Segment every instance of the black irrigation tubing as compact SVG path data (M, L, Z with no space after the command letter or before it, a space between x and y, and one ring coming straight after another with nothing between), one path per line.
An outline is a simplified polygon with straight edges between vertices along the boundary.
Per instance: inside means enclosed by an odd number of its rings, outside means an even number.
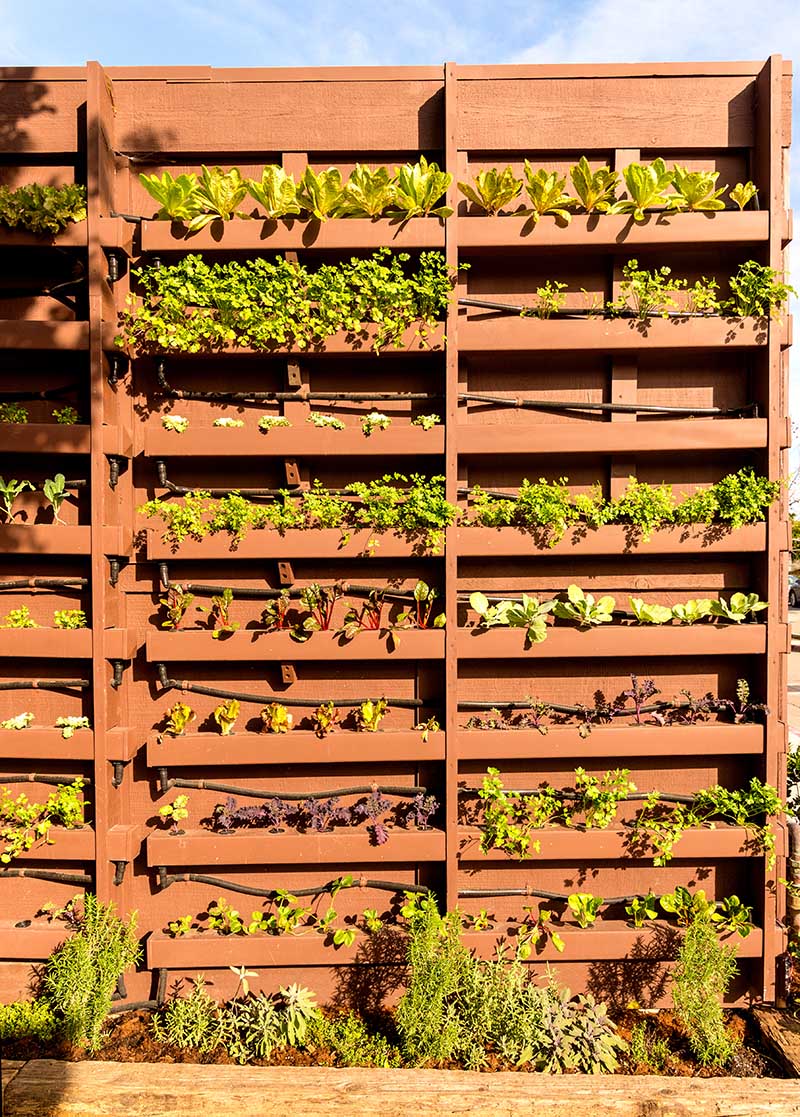
M672 406L598 402L582 402L562 400L550 400L528 399L517 397L505 397L476 393L463 393L458 396L460 401L487 403L510 408L557 412L578 410L614 413L646 413L672 415L699 415L740 416L748 414L757 415L758 404L746 404L736 408L698 407L676 407Z
M40 589L85 588L88 584L88 579L80 577L65 577L43 578L35 577L33 578L22 578L6 581L0 581L0 591L23 589Z
M535 795L545 792L554 792L559 799L571 801L581 801L584 797L580 792L568 790L559 790L548 785L536 788L506 788L507 793L513 795ZM696 796L681 794L666 794L658 793L658 803L694 804ZM628 802L643 802L650 798L653 793L637 792L624 795L617 801ZM472 795L479 795L483 788L462 786L458 788L459 794Z
M640 316L631 309L619 311L613 314L606 313L603 308L591 309L557 309L548 314L540 316L537 307L520 305L468 297L457 298L457 305L514 314L535 319L540 318L559 318L582 319L598 318L604 320L623 319L628 321L646 323L657 317L664 317L672 319L703 318L711 317L707 313L700 311L676 310L663 312L654 310L651 314ZM731 318L739 316L729 314L725 317Z
M457 705L459 709L490 710L531 710L538 704L528 701L491 702L483 700L458 700ZM590 707L575 705L555 704L547 703L548 708L556 713L565 714L583 715L596 712ZM639 707L639 714L657 712L667 709L680 709L688 707L689 703L674 703L666 701ZM636 710L632 708L627 710L621 710L614 713L614 717L636 715Z
M90 885L94 882L90 875L81 873L66 873L50 870L10 868L1 867L0 872L0 880L3 875L13 877L38 879L58 883L74 885Z
M81 391L83 386L77 383L63 387L38 391L0 392L0 402L62 401L73 397L75 393Z
M27 782L47 784L56 786L73 784L79 777L82 781L83 785L91 785L92 781L91 777L84 777L48 775L33 773L26 773L22 774L4 774L1 776L3 783L23 783Z
M545 890L530 888L511 888L509 889L464 889L458 891L458 897L467 899L527 896L534 898L567 903L570 894L551 892ZM628 903L635 899L640 898L642 894L633 894L624 896L604 898L603 905L607 906Z
M341 884L341 878L336 878L318 886L287 890L295 897L314 896L332 892L334 887L344 888L363 888L394 893L401 892L409 892L427 895L431 892L427 886L366 878L355 879L349 884ZM166 873L166 866L158 866L159 888L164 889L174 883L193 882L227 889L234 892L274 900L278 899L280 890L274 889L261 889L216 877L192 873L170 875Z
M323 792L297 793L267 791L202 780L186 780L178 778L168 778L161 783L163 791L171 787L199 790L205 790L266 800L278 798L288 802L303 802L307 800L323 800L340 796L369 794L376 791L382 794L400 798L407 798L411 795L426 794L427 788L420 786L400 787L374 784L341 788Z
M321 590L335 590L341 588L342 594L367 597L377 593L381 599L409 601L414 599L414 591L383 590L379 587L344 582L321 586ZM303 589L285 587L281 589L236 588L232 599L275 599L287 596L294 599L302 597ZM160 569L160 580L164 590L169 590L174 585L179 585L184 591L202 595L216 595L224 593L227 586L188 582L170 583L167 575L166 580ZM160 564L160 568L166 567L166 564ZM0 589L4 588L0 582Z
M283 488L244 488L240 489L222 488L201 489L213 497L228 496L234 492L250 498L269 497L279 496L288 491L291 495L299 495L302 490L299 486L283 486ZM158 482L170 492L179 495L184 495L198 491L199 485L191 486L179 485L169 480L165 462L159 458L155 463L157 472ZM327 490L335 495L343 494L347 490Z
M183 692L195 693L225 699L233 699L243 702L250 702L261 705L275 702L285 706L304 707L313 707L330 702L336 707L355 707L367 701L374 701L374 698L331 699L325 698L292 698L281 695L257 695L220 689L169 678L165 663L156 663L160 685L166 689L177 689ZM398 698L387 698L388 707L414 709L422 708L426 703L419 699Z
M91 686L90 681L85 679L51 680L38 680L24 680L4 681L0 682L0 691L21 690L44 690L87 689Z

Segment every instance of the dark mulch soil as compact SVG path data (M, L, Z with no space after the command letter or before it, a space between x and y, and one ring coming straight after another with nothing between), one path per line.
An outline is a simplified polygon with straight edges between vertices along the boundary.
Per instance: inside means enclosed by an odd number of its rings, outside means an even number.
M151 1012L135 1011L117 1015L110 1020L107 1035L100 1050L93 1055L64 1042L42 1045L32 1040L4 1045L4 1058L21 1060L45 1058L73 1061L92 1059L100 1061L186 1063L210 1065L233 1064L233 1060L221 1049L206 1053L177 1049L155 1039L150 1026ZM729 1020L731 1031L741 1039L742 1046L728 1068L722 1071L700 1067L691 1055L673 1013L664 1011L647 1017L653 1034L668 1044L671 1053L662 1073L667 1076L694 1077L787 1077L782 1069L762 1046L756 1026L745 1012L731 1012ZM330 1051L316 1049L312 1052L286 1048L275 1051L270 1060L254 1060L253 1065L336 1066L336 1058ZM638 1013L628 1013L617 1019L622 1037L628 1039L634 1025L643 1019ZM486 1068L487 1072L518 1070L499 1057L490 1055ZM647 1066L634 1066L624 1059L619 1073L636 1074L653 1074L654 1068Z

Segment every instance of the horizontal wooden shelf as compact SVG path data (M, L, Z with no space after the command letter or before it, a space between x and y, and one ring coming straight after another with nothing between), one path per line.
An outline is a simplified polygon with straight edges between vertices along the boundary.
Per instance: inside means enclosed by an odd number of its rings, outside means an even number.
M586 738L579 737L578 725L550 726L546 735L530 729L498 730L458 730L455 754L462 760L484 761L491 763L499 759L540 759L606 757L702 756L759 755L764 753L764 727L756 724L738 725L716 723L659 727L655 725L638 726L629 724L628 718L625 725L595 726Z
M22 524L0 525L0 552L7 554L89 555L91 551L91 528L87 526L60 525L54 524ZM109 526L103 526L103 553L112 556L127 555L131 551L132 535L131 529Z
M174 938L161 930L148 935L146 946L147 961L149 968L186 969L200 968L205 971L233 966L326 966L354 963L364 942L364 936L360 932L351 945L333 946L330 937L316 932L276 935L222 935L207 931L194 932Z
M0 249L7 248L27 247L32 248L55 248L59 249L68 247L85 248L87 244L87 221L72 222L57 234L37 234L21 229L10 229L4 226L0 228Z
M584 630L573 627L549 626L546 641L525 648L525 631L517 629L458 629L458 656L465 659L547 658L674 656L705 656L763 654L766 647L766 624L731 624L719 625L701 622L692 626L674 625L607 625Z
M56 921L50 923L33 923L27 927L16 927L12 922L4 921L0 924L0 961L41 961L47 959L52 953L73 931L62 922Z
M534 837L541 842L541 850L520 861L498 848L483 853L480 848L480 831L473 827L459 827L459 858L461 862L477 863L488 861L517 865L545 861L574 862L580 865L601 860L652 860L653 852L647 848L631 850L628 831L620 828L581 830L576 828L552 827L536 831ZM673 848L673 860L690 859L702 862L713 860L764 857L763 852L755 847L751 834L746 828L717 824L716 828L700 828L685 830Z
M414 730L388 730L375 733L341 730L319 739L313 731L293 730L286 734L236 732L225 737L212 733L189 733L176 737L165 734L151 734L147 741L147 763L149 767L205 767L315 764L319 765L443 760L445 755L445 734L441 731L429 733L427 742L423 741L421 732Z
M64 630L48 627L29 629L0 628L0 657L85 659L92 658L92 629ZM104 654L107 659L132 659L137 647L137 638L134 630L124 629L106 629L104 633Z
M563 953L558 952L549 940L538 950L534 947L531 955L526 961L530 963L559 961L564 963L584 961L617 960L646 957L650 961L675 960L684 929L663 919L638 929L620 920L601 920L584 929L573 923L551 924L552 929L563 939L565 948ZM496 958L496 948L502 944L514 949L517 938L493 931L465 932L461 937L462 943L481 958ZM737 945L737 958L760 958L763 952L763 934L760 928L754 928L747 937L731 934L720 936L722 943Z
M196 560L233 559L246 560L320 558L328 559L379 558L406 558L416 555L431 554L425 548L422 538L415 539L393 532L375 532L363 529L343 532L338 529L290 529L282 533L269 529L252 530L236 545L228 533L219 533L201 540L187 539L176 546L163 540L161 530L147 529L147 560L163 561L173 558Z
M79 829L67 829L53 826L49 832L51 843L41 841L36 843L33 848L15 858L9 867L13 867L17 861L87 862L95 860L95 832L89 825ZM0 880L3 874L0 870Z
M388 842L380 846L373 845L365 829L333 831L325 834L272 833L247 828L224 835L196 830L186 831L184 835L174 835L164 832L151 833L146 840L148 866L288 865L292 864L337 865L344 873L352 864L435 862L445 860L445 834L439 830L422 831L393 829Z
M22 424L2 423L0 427L0 452L29 454L34 453L73 454L89 454L91 447L91 434L89 425L71 425L52 423L26 423Z
M182 252L253 251L262 254L266 251L311 248L326 250L390 247L394 249L443 248L445 241L444 223L437 218L415 218L402 223L386 218L375 219L332 219L328 221L270 220L258 218L251 220L216 221L188 236L186 226L166 221L146 220L140 224L139 243L142 252L178 251Z
M642 554L706 554L760 552L766 549L766 524L758 523L734 530L721 525L701 525L669 526L655 529L646 543L635 529L624 525L607 525L594 530L583 525L568 530L554 546L548 546L545 528L540 532L512 527L491 528L483 527L462 527L457 530L458 556L479 558L576 555L619 555L635 551Z
M171 359L189 358L193 360L223 356L257 356L261 357L293 355L305 358L330 355L363 356L376 356L372 345L377 335L377 326L366 322L362 330L357 336L342 330L317 344L302 348L292 345L277 345L272 348L256 350L230 343L219 348L192 353L168 350L158 351ZM404 333L399 347L388 343L380 351L380 356L403 356L440 352L444 349L444 323L438 323L429 329L424 340L419 336L417 327L410 327ZM108 349L119 349L113 344L118 332L110 323L104 328L104 347ZM156 349L138 349L134 347L134 356L155 353Z
M505 454L548 455L563 453L683 453L705 451L743 450L767 447L767 419L737 419L723 420L689 419L656 421L618 422L575 421L567 423L506 424L502 426L477 422L458 425L457 445L460 455L491 456L496 459Z
M0 320L0 350L88 350L89 340L89 323L85 321L66 322L35 320L5 320Z
M150 457L263 457L274 456L282 458L335 456L358 457L441 455L444 450L444 428L440 426L428 431L408 425L391 427L385 431L377 431L367 438L358 426L339 431L305 425L289 428L276 428L267 434L254 427L241 429L205 427L191 427L182 435L151 424L145 428L144 455Z
M769 213L765 211L728 211L712 213L652 213L639 223L628 215L574 215L568 225L559 224L553 217L544 216L535 226L529 217L510 214L503 216L460 216L457 228L459 249L476 251L518 247L531 251L541 248L575 247L580 248L638 248L643 246L759 244L767 241L769 234Z
M616 351L646 349L723 349L731 347L757 347L767 345L768 323L763 319L728 319L712 316L708 317L667 319L655 318L644 322L631 319L553 318L545 320L504 314L490 317L466 316L459 319L457 330L459 352L540 351Z
M73 760L88 761L94 758L94 735L91 730L83 729L76 730L71 738L64 740L61 730L53 727L42 728L32 727L22 730L0 730L0 758L6 759L45 760L59 762L63 760Z
M348 642L330 632L316 632L305 642L294 641L288 632L267 632L245 629L217 639L208 631L189 630L148 632L146 645L148 662L178 661L189 662L211 661L224 662L244 660L252 662L275 661L290 663L301 660L329 660L333 661L442 659L444 654L444 633L440 630L412 630L399 632L399 646L390 651L386 638L374 632L363 632Z

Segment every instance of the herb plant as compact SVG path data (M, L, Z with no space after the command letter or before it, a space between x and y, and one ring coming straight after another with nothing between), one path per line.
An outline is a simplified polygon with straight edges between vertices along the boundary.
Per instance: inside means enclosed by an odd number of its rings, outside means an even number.
M606 305L607 309L613 313L631 312L639 320L646 320L654 316L667 317L670 311L676 309L678 305L672 297L676 292L686 287L686 280L671 278L671 268L665 266L652 270L640 268L636 259L631 259L623 266L619 297Z
M737 271L730 279L731 299L723 305L732 315L743 317L768 317L781 308L790 294L797 295L795 289L778 278L779 273L774 269L751 260L742 263Z
M83 629L87 627L87 618L85 612L80 609L61 609L54 612L54 627L58 629L70 630Z
M692 1052L702 1065L725 1066L739 1046L725 1026L722 1004L732 979L738 972L735 947L720 944L708 918L699 917L693 919L686 931L672 975L672 996L676 1015L687 1034Z
M66 406L52 410L52 415L58 425L77 425L80 421L80 417L75 407Z
M28 422L29 414L28 410L22 404L8 403L0 403L0 422L4 423L19 424L24 424Z
M1 628L18 629L32 629L40 627L30 615L29 609L25 604L18 608L10 610L3 620Z

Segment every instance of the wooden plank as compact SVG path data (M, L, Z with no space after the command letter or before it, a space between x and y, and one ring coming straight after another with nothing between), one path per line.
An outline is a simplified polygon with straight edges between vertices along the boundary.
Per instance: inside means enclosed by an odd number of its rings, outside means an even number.
M323 223L316 221L247 221L213 222L203 230L187 235L186 227L166 221L147 220L140 225L140 246L142 252L193 251L207 253L237 251L301 250L310 248L322 250L374 249L386 246L399 250L414 248L441 248L444 244L444 225L440 220L415 218L401 224L384 219L375 221L362 219L334 220Z
M800 1077L800 1022L789 1012L766 1006L753 1006L753 1014L764 1039L779 1058L782 1064L793 1077Z
M353 640L347 641L331 632L318 632L305 642L293 640L289 632L268 632L244 629L214 640L212 633L204 630L148 631L146 641L148 662L170 661L193 662L251 662L278 661L284 663L313 660L336 661L442 659L444 654L444 640L442 631L420 630L402 631L397 645L390 649L386 638L375 632L360 632Z
M23 153L65 153L77 151L80 145L80 107L86 98L85 69L66 69L44 72L47 76L40 78L29 77L35 70L15 70L15 81L0 75L3 85L0 100L0 152L12 154L18 157Z
M481 832L476 827L460 827L459 860L472 866L490 862L513 866L550 861L562 864L573 861L577 864L606 860L624 862L637 859L650 860L653 856L652 848L645 846L632 852L630 845L630 831L617 828L582 830L560 827L549 827L536 831L535 836L540 843L540 853L531 852L529 857L521 860L500 849L491 849L484 853L480 849ZM696 828L683 831L673 850L674 860L691 859L703 864L713 860L763 857L763 852L754 847L751 832L745 828L717 824L715 828Z
M386 431L376 431L368 437L364 435L356 418L348 417L345 430L320 429L307 425L288 428L276 428L267 434L253 425L242 428L216 428L211 425L192 427L182 434L166 430L160 425L149 424L144 430L144 456L149 457L277 457L282 458L307 457L332 457L379 458L384 455L411 457L442 454L444 446L444 429L441 425L428 431L412 426L407 422L394 424ZM746 423L760 420L740 420Z
M149 767L217 767L225 765L260 766L307 764L319 765L363 763L374 767L386 762L431 761L444 759L444 732L430 732L426 743L421 732L414 730L391 730L374 733L343 731L321 739L311 731L296 729L287 734L263 733L234 733L224 738L214 733L189 733L176 737L163 734L149 735L147 742L147 763Z
M557 625L549 626L547 638L542 643L526 646L525 630L493 628L488 630L463 628L458 630L458 653L460 658L484 660L522 658L534 661L538 658L579 658L589 656L628 658L646 656L711 656L763 654L766 646L766 624L720 625L701 623L691 626L663 625L608 625L585 630Z
M724 1117L799 1117L800 1094L795 1083L772 1079L720 1078L684 1078L496 1073L455 1071L213 1066L99 1062L64 1063L49 1059L27 1062L14 1076L6 1092L7 1117L185 1117L213 1117L231 1110L256 1114L279 1110L293 1115L307 1110L311 1098L315 1117L344 1117L352 1112L353 1098L370 1098L370 1108L384 1117L510 1117L546 1112L549 1117L570 1117L585 1110L611 1117Z
M459 555L463 557L521 557L575 555L622 555L636 553L643 555L749 553L764 551L766 544L766 524L749 525L734 531L719 525L690 525L655 529L646 543L628 528L622 525L606 525L598 529L568 531L552 548L542 533L515 528L462 527L458 529Z
M237 545L229 534L222 533L199 540L187 539L177 546L163 540L160 531L147 529L147 559L158 561L178 557L183 560L236 559L240 560L309 558L348 559L369 557L392 558L407 558L412 555L426 553L421 540L405 537L393 532L352 531L346 539L338 529L290 529L282 533L269 529L251 531ZM0 526L0 544L4 529Z

